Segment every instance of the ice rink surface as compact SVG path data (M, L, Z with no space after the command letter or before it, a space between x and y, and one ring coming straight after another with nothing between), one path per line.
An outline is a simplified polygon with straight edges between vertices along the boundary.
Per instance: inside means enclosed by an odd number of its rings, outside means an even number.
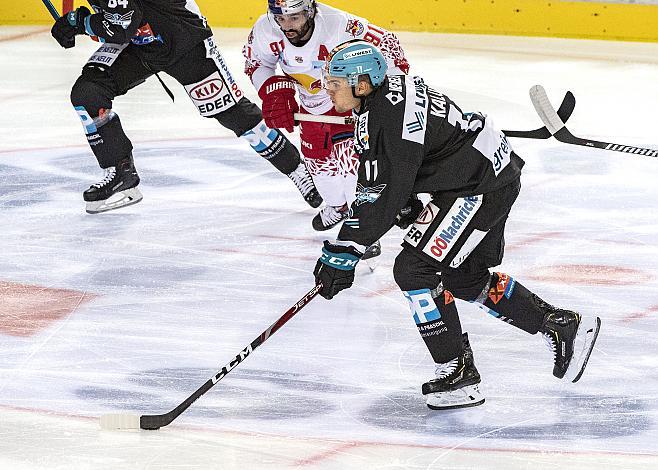
M315 211L304 204L290 181L214 121L201 119L182 89L170 77L163 77L177 97L172 104L154 77L114 103L133 144L144 200L135 206L100 215L86 215L80 192L102 177L68 99L70 88L96 44L78 38L79 48L61 50L45 28L0 28L0 415L0 469L513 469L658 469L658 159L562 144L554 140L512 140L516 150L526 161L522 191L508 222L506 258L501 268L553 304L601 316L604 325L582 381L568 384L553 378L551 357L540 336L530 336L464 303L458 304L464 329L469 333L487 402L482 407L437 413L426 408L419 386L433 376L433 365L390 270L404 232L394 228L382 241L384 251L373 273L361 262L355 286L330 302L317 298L170 426L157 431L113 432L99 429L98 416L108 412L163 413L176 406L238 353L313 286L312 270L326 234L313 232L310 222ZM417 34L400 34L413 70L468 110L486 112L503 128L522 130L541 126L526 93L532 84L543 83L556 107L567 90L573 91L578 101L568 127L579 136L658 149L658 44ZM216 30L223 54L248 97L257 98L243 73L240 51L246 30Z

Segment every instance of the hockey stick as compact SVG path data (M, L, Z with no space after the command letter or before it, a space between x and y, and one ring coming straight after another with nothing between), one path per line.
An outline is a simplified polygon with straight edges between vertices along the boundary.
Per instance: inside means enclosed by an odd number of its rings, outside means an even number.
M143 415L139 416L131 414L108 414L101 416L100 421L101 428L118 430L135 429L155 430L168 425L188 408L199 398L236 367L248 356L286 323L318 294L322 286L320 282L259 336L254 340L218 372L174 409L166 413L158 415Z
M59 19L60 16L57 10L51 2L50 0L42 0L43 3L53 18L55 20Z
M634 154L654 157L658 157L658 149L652 149L625 145L593 140L586 139L574 136L566 127L565 122L554 109L548 98L544 88L540 85L536 85L530 88L530 98L539 116L544 123L549 132L559 141L564 143Z
M354 124L354 118L350 117L334 116L314 115L307 113L295 113L293 118L297 121L316 122L336 124L346 124L344 125ZM537 129L526 131L502 130L507 137L511 137L535 139L546 139L551 138L552 134L545 126ZM566 93L557 113L564 123L567 121L573 112L575 105L575 96L570 92Z

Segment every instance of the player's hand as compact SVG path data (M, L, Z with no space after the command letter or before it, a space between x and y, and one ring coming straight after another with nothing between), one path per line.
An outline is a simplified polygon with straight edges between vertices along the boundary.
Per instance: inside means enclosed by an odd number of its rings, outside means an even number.
M412 194L405 206L401 209L396 218L395 225L403 229L405 229L414 222L423 210L424 206L422 202L416 197L418 196Z
M64 48L71 48L75 46L75 41L76 29L68 23L67 14L57 19L51 29L51 33L54 39Z
M295 99L296 88L295 83L292 79L284 76L273 76L264 82L259 91L259 95L262 100L262 110L263 118L267 126L271 128L282 129L292 132L295 124L293 114L299 111L299 107Z
M356 265L362 256L354 247L350 246L335 245L325 240L322 256L317 261L314 271L316 284L322 283L322 288L319 293L326 299L331 299L339 292L352 286L354 279L354 270Z
M63 48L71 48L75 46L75 35L86 34L85 27L85 19L92 14L91 13L88 8L83 6L60 17L56 21L51 30L52 35Z

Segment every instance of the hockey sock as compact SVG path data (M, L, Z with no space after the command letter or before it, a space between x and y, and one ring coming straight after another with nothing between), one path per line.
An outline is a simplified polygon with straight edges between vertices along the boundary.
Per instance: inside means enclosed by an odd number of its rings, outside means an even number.
M118 115L110 109L100 109L98 117L91 118L83 106L76 106L75 108L78 113L83 124L88 142L101 168L107 168L115 166L122 159L131 154L133 147L131 142L124 132Z
M482 309L497 318L521 329L531 334L536 334L541 327L544 317L553 307L545 302L507 274L494 272L489 281L478 298L474 302Z
M451 293L440 286L436 289L420 289L403 292L409 302L411 311L419 332L425 343L435 363L446 363L460 355L463 351L461 326L455 302Z
M248 141L251 147L260 155L267 160L278 170L283 174L288 175L296 169L301 160L298 149L278 130L267 127L263 120L253 128L240 135Z

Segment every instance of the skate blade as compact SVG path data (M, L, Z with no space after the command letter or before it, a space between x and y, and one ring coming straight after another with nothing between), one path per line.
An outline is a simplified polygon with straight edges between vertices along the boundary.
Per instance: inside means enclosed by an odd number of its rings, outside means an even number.
M573 356L564 378L570 380L574 383L578 381L583 374L596 341L600 330L601 322L599 317L593 318L583 318L577 332Z
M477 384L466 386L456 390L448 392L437 392L427 395L427 399L426 403L428 407L433 410L445 410L472 407L480 405L484 403L485 399L480 392Z
M88 201L86 204L86 213L95 214L112 210L138 203L143 199L143 196L139 190L135 187L116 193L106 200L94 201Z

